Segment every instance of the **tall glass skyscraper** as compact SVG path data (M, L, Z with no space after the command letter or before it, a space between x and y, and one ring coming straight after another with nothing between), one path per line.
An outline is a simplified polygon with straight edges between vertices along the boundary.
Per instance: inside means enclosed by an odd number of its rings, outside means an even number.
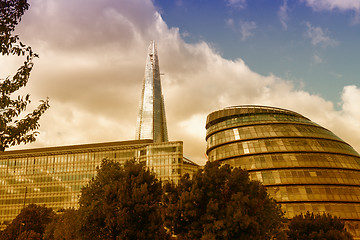
M298 214L308 211L315 213L329 213L337 216L347 221L347 228L355 236L360 237L360 156L353 148L330 131L295 112L279 108L260 106L239 106L226 108L209 114L207 118L206 129L207 153L209 161L216 161L233 166L248 169L251 180L258 180L265 185L269 194L280 203L287 217L291 218Z
M156 45L154 41L152 41L148 49L148 53L146 61L145 73L143 83L142 93L137 122L137 126L136 137L137 140L146 139L152 139L156 142L164 142L168 141L168 137L166 121L164 102L161 87L160 74L157 50Z
M150 45L146 63L146 67L142 93L141 107L140 107L136 140L104 143L20 150L0 152L0 228L2 228L18 215L23 207L31 203L44 205L52 208L56 211L63 208L77 207L81 189L96 173L96 169L104 158L112 159L120 163L130 160L135 160L142 163L149 169L155 173L160 180L177 182L183 174L187 173L191 175L198 170L199 166L183 156L183 141L168 141L165 117L164 104L161 92L161 87L157 53L155 44L153 41Z

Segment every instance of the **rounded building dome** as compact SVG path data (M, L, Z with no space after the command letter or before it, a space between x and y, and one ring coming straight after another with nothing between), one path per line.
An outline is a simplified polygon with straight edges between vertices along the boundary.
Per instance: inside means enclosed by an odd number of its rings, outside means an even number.
M356 236L360 236L360 188L360 155L349 145L330 131L295 112L278 108L262 106L237 106L223 109L209 114L207 118L206 129L207 153L209 161L220 161L231 166L245 168L249 173L251 179L260 181L265 185L269 194L280 203L287 217L291 218L295 215L309 211L315 213L329 213L337 216L347 221L349 230Z

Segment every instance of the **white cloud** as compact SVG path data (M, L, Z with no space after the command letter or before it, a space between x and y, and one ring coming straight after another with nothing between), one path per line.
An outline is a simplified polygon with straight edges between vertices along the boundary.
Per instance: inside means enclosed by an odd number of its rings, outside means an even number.
M331 46L335 46L339 44L340 43L336 40L329 37L327 31L322 29L321 27L316 27L312 26L309 22L307 22L305 23L307 28L306 35L311 41L312 44L315 45L319 45L323 47Z
M280 7L278 11L278 16L282 25L284 30L287 30L287 22L289 18L288 13L288 7L287 2L288 4L287 0L283 0L283 3Z
M246 0L225 0L227 3L227 5L233 8L242 9L246 7Z
M240 29L242 37L241 39L244 41L248 39L250 37L254 35L253 31L258 27L254 21L243 21L245 22L240 22Z
M345 116L346 115L353 119L352 123L352 125L353 123L355 128L360 128L360 120L359 122L360 116L359 106L360 100L360 88L354 85L350 85L352 86L345 86L343 90L342 97L342 108L344 112Z
M304 1L311 7L315 10L318 11L331 11L337 9L338 9L342 11L351 10L360 11L360 1L356 0L302 0Z
M309 6L315 11L332 11L336 10L345 11L353 11L355 12L355 16L352 23L356 24L360 22L360 1L358 0L301 0L304 2Z
M345 141L349 143L359 152L360 150L360 114L358 104L360 101L360 90L359 86L352 85L350 86L344 86L341 97L342 101L340 106L342 110L334 114L334 119L331 121L327 121L323 124L333 131L333 132L339 136Z
M354 86L344 87L342 111L336 111L332 103L295 87L293 83L272 75L264 76L252 71L242 59L232 61L223 58L205 42L190 44L185 43L177 28L169 28L149 0L115 0L99 1L95 0L55 1L32 0L30 9L26 14L18 30L21 39L32 46L41 56L37 60L26 91L30 92L33 102L49 95L51 107L41 120L40 134L37 142L26 147L63 145L134 139L135 128L147 47L151 39L157 41L162 75L162 83L170 140L184 140L185 155L200 163L205 162L205 117L211 112L229 106L247 104L267 105L286 108L300 113L331 130L360 150L360 127L356 127L360 120L356 105L359 101L359 88ZM246 39L256 27L255 23L249 22L244 35ZM1 61L4 69L11 69L15 63L11 61ZM324 40L317 40L318 44L323 44Z

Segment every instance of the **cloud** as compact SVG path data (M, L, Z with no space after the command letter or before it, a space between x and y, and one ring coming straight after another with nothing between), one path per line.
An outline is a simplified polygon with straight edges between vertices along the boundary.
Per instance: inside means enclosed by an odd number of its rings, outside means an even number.
M352 124L354 124L354 127L359 128L360 126L360 122L357 120L360 119L360 114L358 106L358 104L360 101L360 88L354 85L349 85L351 86L345 86L342 93L342 108L344 113L348 116L353 119Z
M284 30L287 30L287 22L289 18L288 13L288 9L287 0L284 0L282 5L280 7L278 11L278 13L277 13Z
M191 34L189 32L185 31L181 33L181 35L183 38L187 38L191 36Z
M323 60L318 54L314 54L313 57L314 62L317 64L319 64L323 62Z
M240 22L240 30L242 37L241 39L244 41L248 39L250 37L254 35L253 31L258 27L254 21L243 21L245 22Z
M224 0L226 1L228 6L232 8L241 9L245 8L246 6L246 0Z
M329 37L327 31L325 31L320 27L316 27L312 26L309 22L304 23L306 24L307 30L305 34L310 39L312 44L316 46L319 45L323 47L331 46L335 46L339 44L339 42Z
M360 90L359 86L352 85L348 86L345 86L342 91L341 100L340 106L342 110L336 114L337 116L335 117L333 122L327 122L328 127L332 129L339 136L344 140L349 143L359 152L360 150L360 136L359 132L360 126L360 114L358 104L360 101Z
M241 37L241 40L244 41L248 39L250 37L254 35L254 31L257 27L256 23L252 21L240 21L238 26L235 22L234 19L230 18L229 18L225 20L225 25L232 30L237 33L240 33Z
M137 114L140 97L147 48L151 40L156 40L158 48L163 91L168 124L169 140L184 140L184 154L199 163L205 163L205 117L211 112L229 106L248 104L267 105L286 108L300 113L334 132L360 150L360 127L356 127L360 121L360 117L355 103L359 102L359 88L355 86L344 87L340 112L334 109L333 103L296 87L293 82L270 75L265 76L252 71L242 59L230 60L225 59L205 41L190 44L185 43L178 28L169 28L150 0L114 0L98 1L94 0L58 1L30 0L31 6L17 30L22 40L32 46L41 56L36 60L29 84L25 90L30 93L34 103L38 100L49 96L51 107L42 118L38 141L25 147L37 147L128 140L134 139ZM251 35L256 26L255 22L248 22L245 28L245 39ZM16 62L3 60L3 69L15 69ZM316 44L324 44L324 40L318 40ZM321 39L327 38L324 33ZM21 146L12 149L25 148Z
M176 0L176 5L180 7L181 6L183 5L183 0Z
M225 20L226 26L233 28L235 24L234 25L234 20L231 18Z
M332 11L336 10L345 11L353 11L355 12L355 16L352 23L356 24L360 22L360 1L356 0L301 0L304 2L309 6L315 11Z
M307 5L313 8L314 10L319 11L332 11L336 9L343 11L352 10L356 11L360 11L360 2L357 0L302 0L305 1Z

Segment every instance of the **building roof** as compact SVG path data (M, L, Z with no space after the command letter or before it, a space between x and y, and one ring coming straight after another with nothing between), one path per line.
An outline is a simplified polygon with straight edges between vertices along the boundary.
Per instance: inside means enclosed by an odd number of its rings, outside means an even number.
M251 105L242 105L240 106L235 106L224 108L225 109L215 111L209 114L207 118L206 127L207 128L211 125L217 122L220 122L230 117L245 115L254 114L258 114L271 113L278 114L280 113L293 116L299 117L310 121L311 120L298 113L285 109L267 106Z
M110 148L112 147L116 148L123 147L128 147L140 145L145 145L152 144L154 140L145 139L147 140L133 140L125 141L107 142L101 143L83 144L79 145L59 146L54 147L36 148L32 149L14 150L7 151L0 153L0 158L12 156L22 154L35 154L44 153L48 154L52 152L57 153L55 152L66 151L88 151L92 149Z

